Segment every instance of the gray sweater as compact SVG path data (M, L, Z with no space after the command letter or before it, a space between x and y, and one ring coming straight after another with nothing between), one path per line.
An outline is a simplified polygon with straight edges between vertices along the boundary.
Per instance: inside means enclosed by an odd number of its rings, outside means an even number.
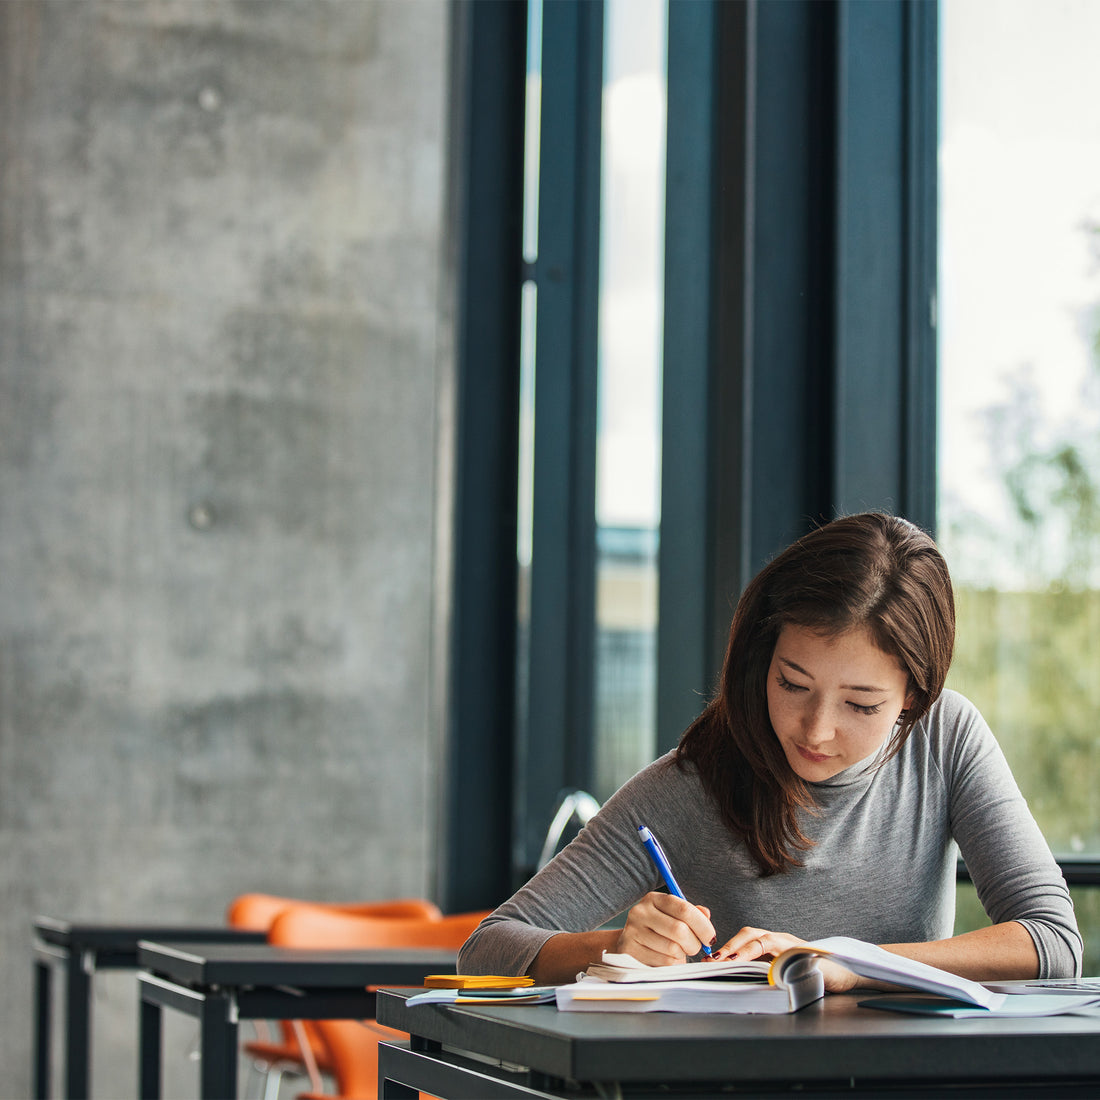
M637 827L645 823L659 840L688 900L708 906L720 944L747 925L814 939L835 935L853 936L874 943L922 942L951 936L954 925L956 858L960 850L991 922L1019 921L1032 936L1040 958L1040 977L1079 976L1083 948L1067 886L993 736L978 710L961 695L947 690L916 726L900 754L882 764L884 752L812 787L819 811L802 817L803 832L814 841L800 868L762 878L742 843L728 832L694 771L677 768L670 753L646 767L618 791L571 844L480 925L460 951L459 972L525 974L546 939L558 931L589 931L602 926L663 884L638 838Z

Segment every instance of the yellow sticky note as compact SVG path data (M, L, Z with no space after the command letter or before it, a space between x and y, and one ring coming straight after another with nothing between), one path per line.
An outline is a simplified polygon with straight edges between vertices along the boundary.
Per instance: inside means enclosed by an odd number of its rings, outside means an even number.
M426 976L424 980L425 988L455 988L459 989L482 988L516 988L534 985L534 979L526 976L436 974Z

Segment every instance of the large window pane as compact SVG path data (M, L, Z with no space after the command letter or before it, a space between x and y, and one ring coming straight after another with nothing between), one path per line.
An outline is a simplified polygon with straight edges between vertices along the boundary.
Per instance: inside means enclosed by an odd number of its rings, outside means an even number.
M956 579L959 614L958 652L950 684L972 697L988 718L1053 849L1063 855L1100 855L1100 458L1100 70L1094 58L1100 35L1100 6L1091 0L950 0L942 5L942 66L939 535Z
M663 282L665 119L665 0L606 0L601 221L597 470L597 627L594 771L597 796L603 799L654 756L656 628L660 465L660 396Z

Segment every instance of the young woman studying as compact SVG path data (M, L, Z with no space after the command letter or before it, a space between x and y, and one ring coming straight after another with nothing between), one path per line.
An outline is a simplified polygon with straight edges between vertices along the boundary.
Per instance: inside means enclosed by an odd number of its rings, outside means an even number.
M1066 884L984 719L967 699L943 688L953 653L955 623L952 587L946 563L931 538L906 520L873 513L839 518L798 540L763 569L745 590L735 611L718 692L673 750L627 781L570 845L479 926L459 953L462 972L531 974L539 984L571 981L605 950L628 953L645 964L677 963L709 947L715 960L767 958L798 942L845 934L978 981L1079 975L1083 947ZM953 937L957 853L961 852L992 925ZM662 877L638 835L646 825L663 849L685 898L663 891ZM866 983L844 969L828 966L825 985L834 992ZM622 929L600 927L626 911Z

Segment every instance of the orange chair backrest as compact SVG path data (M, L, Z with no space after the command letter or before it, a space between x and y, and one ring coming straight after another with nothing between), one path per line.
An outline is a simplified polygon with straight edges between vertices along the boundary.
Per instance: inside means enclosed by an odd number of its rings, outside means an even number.
M304 904L289 906L277 916L268 930L269 942L285 946L330 948L387 948L422 947L459 948L486 915L486 911L450 915L434 919L415 917L339 912L324 906Z
M443 914L435 904L425 899L408 898L340 903L331 903L249 891L234 898L227 909L226 922L232 927L265 932L279 913L294 905L307 904L323 906L338 912L405 918L436 919L442 918Z

